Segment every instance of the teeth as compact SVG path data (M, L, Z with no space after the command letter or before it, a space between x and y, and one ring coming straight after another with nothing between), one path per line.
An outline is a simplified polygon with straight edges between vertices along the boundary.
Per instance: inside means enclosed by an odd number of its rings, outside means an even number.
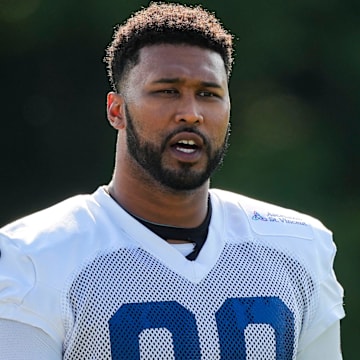
M179 140L176 145L176 149L181 152L189 154L195 152L197 147L195 141L182 139L183 140Z
M196 145L194 141L192 140L181 140L177 142L180 144L191 145Z
M189 149L185 148L177 147L177 150L185 153L192 153L196 151L193 149Z

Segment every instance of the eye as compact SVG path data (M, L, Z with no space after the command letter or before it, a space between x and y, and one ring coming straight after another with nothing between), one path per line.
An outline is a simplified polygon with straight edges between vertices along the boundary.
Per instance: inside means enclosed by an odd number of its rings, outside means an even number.
M179 92L175 89L160 89L162 90L158 90L157 93L168 94L176 94Z
M204 97L217 97L219 96L215 93L210 91L200 91L198 94L199 96Z

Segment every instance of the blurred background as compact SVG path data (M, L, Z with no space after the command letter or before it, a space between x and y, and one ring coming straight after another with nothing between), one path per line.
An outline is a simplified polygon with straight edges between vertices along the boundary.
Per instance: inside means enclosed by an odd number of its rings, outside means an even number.
M232 97L232 134L230 150L223 167L214 177L212 185L235 191L307 213L320 218L333 232L339 250L334 264L338 278L346 290L345 305L347 316L343 322L343 344L344 360L359 359L357 342L360 335L360 289L357 277L359 273L360 197L360 2L347 0L256 1L204 0L202 4L217 15L236 37L236 62L230 85ZM94 191L98 185L107 183L111 177L114 157L115 133L107 123L105 111L106 92L110 91L103 62L104 50L111 40L113 27L142 6L147 5L148 1L82 0L0 0L0 37L1 107L0 137L1 177L0 226L19 217L52 204L74 194ZM201 3L197 1L183 1L188 4Z

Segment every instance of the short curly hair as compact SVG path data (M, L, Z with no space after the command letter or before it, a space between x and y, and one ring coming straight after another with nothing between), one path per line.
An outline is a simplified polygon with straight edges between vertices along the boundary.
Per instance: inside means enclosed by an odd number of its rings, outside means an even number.
M113 40L106 50L106 55L104 60L107 65L108 75L110 83L114 91L120 91L121 83L125 74L138 63L139 51L143 46L163 43L174 44L189 44L213 50L220 54L223 59L228 78L230 77L233 60L233 37L222 25L215 15L206 10L199 5L195 7L172 3L153 2L146 8L144 8L135 13L122 24L115 29Z

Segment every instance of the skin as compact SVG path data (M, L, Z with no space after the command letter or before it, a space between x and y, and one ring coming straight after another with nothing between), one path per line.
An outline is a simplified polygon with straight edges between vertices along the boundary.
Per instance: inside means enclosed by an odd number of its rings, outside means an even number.
M204 171L209 161L208 147L215 151L223 146L229 125L230 103L227 78L223 60L219 54L211 50L189 45L160 44L143 47L140 51L139 62L127 74L121 95L110 91L107 97L107 116L112 127L118 131L114 174L108 188L110 195L123 207L131 213L152 222L181 227L194 227L200 225L206 216L209 184L209 178L195 189L177 190L161 183L134 159L127 144L127 133L131 116L133 126L142 143L148 143L158 148L164 144L161 154L161 163L164 168L174 172L183 172L184 167L195 176ZM192 140L197 144L196 151L189 153L175 147L178 140ZM198 134L182 130L186 128L195 129Z

